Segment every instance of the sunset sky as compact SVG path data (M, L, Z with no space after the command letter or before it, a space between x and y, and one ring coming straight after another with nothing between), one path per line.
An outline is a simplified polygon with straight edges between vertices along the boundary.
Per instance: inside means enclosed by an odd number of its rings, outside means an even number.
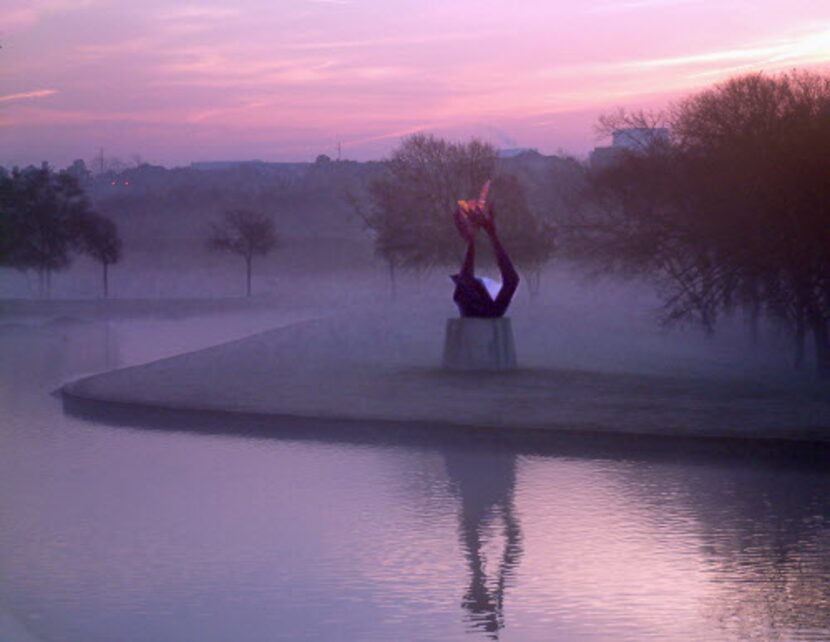
M0 15L0 165L23 164L47 160L61 166L76 158L91 158L98 148L125 159L136 153L150 162L169 165L216 159L311 160L320 152L334 156L340 140L344 157L362 160L383 157L404 136L418 130L454 137L481 136L502 147L534 147L547 154L563 150L580 156L597 143L593 125L598 114L620 106L662 107L683 94L743 71L822 67L830 63L830 0L248 0L205 2L90 0L1 0Z

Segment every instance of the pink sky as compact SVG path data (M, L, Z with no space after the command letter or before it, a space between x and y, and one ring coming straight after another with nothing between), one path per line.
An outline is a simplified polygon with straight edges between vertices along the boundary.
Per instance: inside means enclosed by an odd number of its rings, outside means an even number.
M597 143L593 129L598 114L620 106L661 107L679 96L738 72L826 66L830 63L830 0L238 0L234 2L174 2L170 0L2 0L0 20L0 165L47 161L62 165L78 157L90 159L101 146L107 154L126 158L136 153L151 162L169 165L212 159L312 160L319 152L333 155L340 140L344 157L362 160L383 157L406 133L429 131L455 138L479 135L502 147L527 146L549 154L561 150L581 156Z

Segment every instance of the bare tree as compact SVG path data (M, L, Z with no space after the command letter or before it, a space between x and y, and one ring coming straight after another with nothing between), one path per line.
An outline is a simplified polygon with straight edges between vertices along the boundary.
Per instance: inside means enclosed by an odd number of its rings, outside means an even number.
M251 296L252 263L254 256L261 256L269 253L277 247L279 239L272 219L263 213L241 209L225 211L221 221L213 224L207 246L211 249L234 253L243 257L246 265L246 295Z
M510 249L510 254L519 270L524 275L531 299L538 297L541 287L541 276L543 268L551 259L557 247L555 230L549 223L534 215L528 204L524 188L518 179L510 174L498 174L492 182L493 208L498 220L499 233L505 246Z
M439 265L452 265L459 261L463 253L463 244L455 229L450 215L459 199L467 199L477 194L485 180L493 179L491 191L503 240L519 268L531 273L538 272L553 252L553 229L530 212L522 185L513 175L496 173L497 150L491 145L475 139L465 143L454 143L429 135L417 134L404 140L386 164L385 173L369 185L367 208L353 198L353 206L374 236L376 253L387 262L393 282L397 269L413 270L419 273Z

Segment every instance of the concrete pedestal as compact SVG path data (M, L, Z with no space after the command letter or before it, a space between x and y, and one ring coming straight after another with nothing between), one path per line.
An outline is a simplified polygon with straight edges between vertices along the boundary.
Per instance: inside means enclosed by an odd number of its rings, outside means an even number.
M511 322L509 318L483 318L464 317L447 319L444 352L444 367L453 370L493 370L504 371L514 369L516 365L515 348Z

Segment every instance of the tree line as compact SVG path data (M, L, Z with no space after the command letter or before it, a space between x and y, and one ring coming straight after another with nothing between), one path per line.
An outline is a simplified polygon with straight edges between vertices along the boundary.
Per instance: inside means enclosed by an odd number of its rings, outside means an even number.
M600 122L606 131L636 128L641 132L657 132L661 126L671 135L646 137L642 148L622 151L612 164L588 171L581 206L565 232L576 257L603 271L645 278L655 283L661 296L665 322L693 321L712 332L721 316L742 309L755 323L764 318L788 328L794 339L796 365L803 362L808 335L812 341L818 376L830 378L830 173L830 75L795 71L779 75L753 74L736 77L685 99L664 114L619 113Z
M76 254L87 255L99 263L102 269L102 293L106 299L109 295L109 268L122 259L123 243L114 220L95 212L81 183L88 182L88 175L82 162L77 161L65 170L55 171L45 163L41 167L13 168L10 172L0 167L0 266L38 274L38 295L50 295L52 274L68 268ZM207 243L209 249L240 255L246 263L246 295L251 296L252 263L254 256L267 254L276 247L278 238L273 220L261 212L237 208L225 212L221 219L211 225Z
M74 254L81 253L89 256L101 264L103 295L108 296L108 271L110 266L121 259L122 243L113 220L94 212L77 178L69 171L53 171L47 164L40 167L15 168L10 171L0 168L0 266L13 268L23 271L34 270L38 276L39 294L49 294L52 273L68 268Z

